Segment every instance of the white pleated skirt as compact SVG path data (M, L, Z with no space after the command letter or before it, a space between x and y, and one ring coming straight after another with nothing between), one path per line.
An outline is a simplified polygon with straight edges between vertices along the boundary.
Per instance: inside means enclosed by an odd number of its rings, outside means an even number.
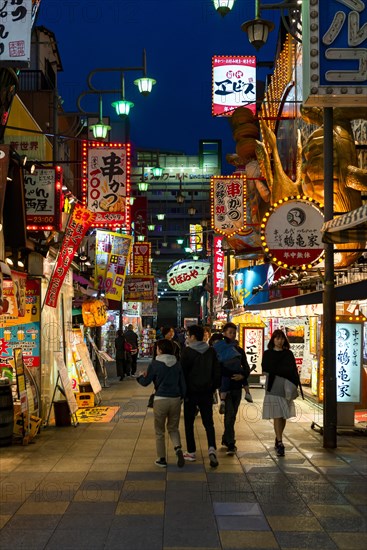
M294 402L293 400L288 401L283 397L272 395L267 393L264 398L262 418L265 419L283 418L286 419L292 418L296 416L296 412Z

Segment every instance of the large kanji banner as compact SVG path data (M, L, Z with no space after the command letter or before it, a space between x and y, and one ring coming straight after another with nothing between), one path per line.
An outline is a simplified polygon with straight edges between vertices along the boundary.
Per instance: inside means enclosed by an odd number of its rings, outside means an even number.
M83 178L82 193L83 205L95 214L94 227L122 227L127 231L130 226L129 202L130 186L130 144L86 142L83 145Z
M28 66L30 62L31 46L32 5L32 0L15 0L2 2L1 9L0 55L0 63L7 66L22 67Z
M246 176L237 176L216 176L211 179L211 199L212 221L212 226L215 231L225 236L229 237L243 229L246 224Z
M105 298L117 301L121 301L127 267L131 251L133 237L129 235L104 231L96 231L96 238L95 261L95 287L105 294Z
M71 263L77 251L86 232L93 223L96 215L77 203L76 204L67 224L61 246L49 283L44 303L49 306L56 308L59 293Z

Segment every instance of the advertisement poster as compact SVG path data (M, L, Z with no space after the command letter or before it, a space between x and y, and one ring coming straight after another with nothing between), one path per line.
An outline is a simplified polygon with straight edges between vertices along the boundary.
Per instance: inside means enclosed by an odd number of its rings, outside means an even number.
M262 369L261 365L264 348L264 328L243 327L243 349L245 350L248 362L250 368L251 374L255 374L262 375Z
M132 236L118 233L97 230L96 235L95 262L95 284L96 288L105 294L105 298L117 301L121 301L124 286L126 271L131 251L133 238Z
M154 301L154 276L136 277L138 276L127 276L125 280L124 293L124 299L128 302L150 302Z
M21 319L9 309L7 313L0 314L0 371L10 371L15 348L20 348L22 352L24 365L29 368L39 388L40 386L40 280L36 279L32 280L28 279L26 283L25 314ZM14 289L11 281L4 281L4 299L10 304L14 302Z
M230 116L236 108L243 106L248 108L255 113L256 111L256 56L236 56L219 55L212 58L212 116Z
M143 275L143 276L151 274L151 243L147 242L133 244L132 267L132 274L135 275Z
M61 218L61 199L62 177L62 170L60 166L53 168L46 168L38 169L32 174L25 173L24 180L27 230L59 230Z

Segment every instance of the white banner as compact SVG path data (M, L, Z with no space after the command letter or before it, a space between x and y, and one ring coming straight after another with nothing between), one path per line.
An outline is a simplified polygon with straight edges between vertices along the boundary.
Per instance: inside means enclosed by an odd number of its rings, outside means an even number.
M0 63L7 66L22 67L29 66L30 60L32 13L32 0L18 0L15 2L2 2L1 11L0 55Z

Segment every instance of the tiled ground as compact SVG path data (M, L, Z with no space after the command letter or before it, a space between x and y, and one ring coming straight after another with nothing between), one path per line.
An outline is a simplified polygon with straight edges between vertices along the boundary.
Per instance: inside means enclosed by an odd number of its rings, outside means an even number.
M109 388L103 390L103 405L121 405L118 415L109 424L85 424L64 428L46 427L29 446L16 445L1 449L1 485L0 546L5 549L19 549L158 550L303 549L308 548L357 550L367 547L366 520L367 510L367 438L362 435L343 435L338 438L338 448L332 451L323 449L321 436L309 428L312 421L321 422L320 413L308 402L297 402L297 421L288 423L285 434L286 456L278 459L273 449L274 438L271 422L261 420L262 389L253 389L255 404L242 403L236 427L238 452L235 457L227 457L223 448L218 451L220 465L215 471L210 468L207 455L205 434L198 416L197 423L198 459L181 470L176 467L171 445L168 454L169 467L165 471L154 466L155 446L152 411L145 408L151 388L142 388L133 380L119 381L112 377ZM215 409L217 441L221 439L223 418ZM183 423L181 433L184 440Z

